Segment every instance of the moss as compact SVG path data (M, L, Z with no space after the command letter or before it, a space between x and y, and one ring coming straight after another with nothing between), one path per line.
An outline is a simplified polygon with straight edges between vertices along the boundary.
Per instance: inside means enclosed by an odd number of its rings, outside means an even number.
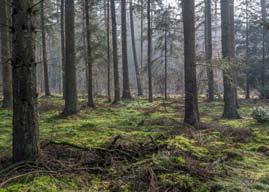
M41 176L39 177L34 177L33 180L28 180L31 178L25 178L25 182L23 179L20 183L16 183L12 184L6 188L0 189L0 192L22 192L26 191L37 192L43 191L41 192L56 192L61 191L78 190L78 187L76 182L70 179L65 177L57 179L58 178L47 176Z
M232 120L222 119L220 122L220 124L226 126L234 128L243 128L250 127L253 122L253 120L249 119L242 119Z
M263 176L258 179L258 182L263 183L261 184L269 185L269 174L267 174Z
M218 192L226 190L225 189L225 187L221 184L217 183L213 183L215 184L211 184L210 189L211 192Z
M183 173L174 173L170 174L164 174L159 176L160 184L163 187L167 189L168 188L176 189L181 190L187 192L191 192L195 189L193 189L194 182L192 178L190 176L182 174Z
M172 167L173 163L174 163L174 159L173 159L170 157L160 154L155 155L155 153L152 157L152 160L153 164L159 166L157 167L168 168Z
M267 192L269 190L269 186L261 183L256 183L250 187L253 189L254 192L254 190L259 191L266 191Z
M182 166L183 165L185 165L186 161L185 157L183 156L178 156L176 159L177 163Z
M227 157L228 160L236 160L241 161L243 160L243 156L240 152L235 149L228 149L224 151L224 153Z
M194 140L190 140L182 136L176 136L176 137L167 141L168 147L171 148L181 150L185 152L189 152L199 157L202 157L208 154L208 150L205 148L197 146L195 141Z
M262 153L267 156L269 156L269 147L264 145L262 145L257 148L257 152Z
M98 192L102 191L103 192L107 192L111 191L109 189L109 185L110 185L108 181L105 181L100 178L96 176L89 176L91 177L91 181L90 186L86 189L85 190L85 191Z
M210 192L210 188L205 184L206 185L201 186L199 190L197 191L200 192Z
M69 117L62 117L61 113L64 103L61 96L39 99L39 119L41 140L63 141L86 147L104 147L107 143L111 143L116 136L121 135L122 137L117 144L124 146L138 146L137 151L141 143L151 143L151 138L158 138L163 135L161 140L155 139L157 144L163 144L169 146L164 149L160 148L158 152L152 151L140 157L134 162L124 161L114 163L117 165L107 168L108 175L88 175L81 179L82 175L69 176L73 179L44 176L17 181L0 191L16 191L28 189L43 191L86 191L101 192L111 191L112 187L120 187L118 191L133 191L133 184L140 175L134 175L139 168L150 167L157 170L156 175L159 179L160 185L163 189L184 187L192 185L191 190L204 192L211 191L212 187L219 185L221 191L244 191L248 190L257 191L268 191L268 185L269 160L267 154L269 142L269 123L259 124L250 118L251 109L258 104L252 103L242 103L240 114L245 118L238 120L220 120L223 108L222 102L200 103L201 117L202 121L210 125L207 130L191 130L181 123L183 114L179 107L183 105L182 98L169 99L164 107L162 99L157 99L152 103L148 103L146 99L135 99L131 101L123 101L117 106L110 105L104 98L96 98L97 109L91 110L83 108L79 114ZM0 156L11 156L12 111L0 109ZM185 173L176 170L186 167L190 153L195 158L196 164L191 164L193 170L200 170L201 166L212 168L213 176L202 178L195 178ZM242 131L252 130L253 134L250 138L241 143ZM91 181L89 186L80 186L76 180L77 176L81 180ZM80 97L79 104L86 107L86 98ZM226 135L221 127L229 128ZM230 160L222 161L225 155ZM260 102L259 105L269 105Z

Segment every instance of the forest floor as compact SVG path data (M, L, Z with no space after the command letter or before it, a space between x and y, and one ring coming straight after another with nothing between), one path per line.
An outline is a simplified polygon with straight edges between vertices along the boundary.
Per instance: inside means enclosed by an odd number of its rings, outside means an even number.
M82 108L79 114L71 117L64 117L60 114L63 107L63 99L56 97L42 98L39 101L39 120L42 154L36 162L23 162L19 164L11 164L11 133L12 112L8 110L0 110L0 192L23 191L47 192L66 191L116 192L171 191L196 192L223 191L244 192L269 191L269 123L259 124L251 118L250 114L253 107L269 105L269 101L241 101L240 113L243 119L237 120L224 120L220 118L223 107L222 101L210 103L200 102L200 109L202 125L200 131L182 124L184 106L182 98L172 99L165 103L162 99L157 99L152 104L143 99L122 102L118 105L111 105L101 98L96 100L96 109L92 110L87 109L85 100L80 97L80 104Z

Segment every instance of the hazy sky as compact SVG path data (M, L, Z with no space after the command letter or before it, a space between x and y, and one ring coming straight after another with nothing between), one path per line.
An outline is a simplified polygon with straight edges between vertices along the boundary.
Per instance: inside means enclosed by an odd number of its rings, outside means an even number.
M176 5L177 1L181 1L179 0L163 0L166 2L171 4L172 5ZM237 0L234 1L236 6L237 4L238 6L239 1ZM199 2L202 0L194 0Z
M176 5L176 0L163 0L166 1L168 3L170 3L172 5Z

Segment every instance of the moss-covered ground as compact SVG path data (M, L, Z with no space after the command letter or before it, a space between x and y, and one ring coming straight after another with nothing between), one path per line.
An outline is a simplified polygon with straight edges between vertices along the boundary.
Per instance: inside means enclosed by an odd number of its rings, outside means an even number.
M73 117L63 117L61 113L63 106L63 99L56 97L42 98L39 101L39 120L40 134L43 152L42 156L50 155L39 160L43 161L42 169L32 162L28 164L30 168L26 173L27 162L22 165L13 165L6 166L8 160L11 156L12 128L11 130L12 112L8 110L0 110L0 192L31 191L41 192L68 191L83 191L100 192L113 191L117 192L126 191L181 191L186 192L190 191L205 192L213 191L256 192L269 191L269 123L259 124L249 116L253 107L268 105L267 101L241 101L240 114L243 118L239 120L224 120L220 118L223 106L221 102L208 103L200 102L200 109L202 125L199 130L187 126L182 123L183 113L183 103L181 98L171 99L167 102L157 98L152 104L143 99L137 99L130 101L122 102L118 105L111 105L101 98L96 100L96 109L92 110L86 108L86 101L80 97L81 112Z

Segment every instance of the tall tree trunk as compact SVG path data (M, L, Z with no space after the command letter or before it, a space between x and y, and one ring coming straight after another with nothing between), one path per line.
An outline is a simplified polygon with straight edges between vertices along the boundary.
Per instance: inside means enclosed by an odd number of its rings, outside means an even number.
M265 33L267 32L263 31L262 46L262 50L263 54L262 59L261 76L261 84L262 88L261 99L265 99L266 97L265 89L265 85L266 69L266 60L265 62L266 57L265 38Z
M235 80L234 76L233 67L233 59L235 58L234 35L234 0L221 0L221 5L222 35L222 50L223 58L229 62L229 66L228 69L224 69L223 71L224 91L224 109L223 118L234 119L240 118L240 117L237 111L237 100Z
M65 100L66 91L64 90L66 90L65 85L65 68L66 64L65 59L65 28L64 30L65 26L65 22L64 24L65 20L64 18L65 16L65 5L64 0L61 0L61 16L60 14L61 18L61 51L62 67L62 78L63 96Z
M89 13L90 9L89 0L85 0L86 22L86 26L87 48L88 52L87 56L88 68L88 107L93 108L94 108L93 93L93 80L92 75L93 77L92 66L92 56L91 41L91 37L90 22L90 18Z
M65 42L66 47L65 50L66 61L65 70L65 90L66 88L65 103L64 114L69 115L76 114L78 110L77 105L77 93L76 80L75 51L75 43L74 16L75 12L74 7L74 0L67 0L69 1L65 1L65 35L66 33Z
M57 68L57 73L58 79L57 77L58 92L57 90L58 94L62 94L62 68L61 53L61 47L58 47L57 54L57 65L58 63Z
M104 3L106 3L106 24L107 46L107 91L108 101L111 102L111 82L110 84L111 76L111 64L110 47L110 0L108 0Z
M249 17L248 19L249 15L249 9L248 4L249 4L248 0L245 0L245 4L246 8L245 10L246 16L246 68L247 66L246 73L246 99L250 99L250 87L249 72L249 68L248 70L249 64Z
M123 81L123 91L122 98L125 99L131 99L130 85L129 82L128 56L127 47L127 32L126 13L126 0L121 0L121 31L122 49L122 63Z
M83 20L82 29L82 40L84 49L83 50L83 57L85 65L85 90L88 90L89 83L88 81L89 77L88 68L88 56L87 39L87 32L86 21L87 23L86 18L86 0L85 0L81 2L82 16Z
M129 1L130 6L129 4L130 10L130 24L131 30L132 46L133 53L135 68L136 74L137 86L138 96L142 96L143 95L141 83L141 79L138 63L136 47L136 43L134 27L133 8L134 9L133 7L132 0Z
M44 70L44 74L45 90L45 96L49 96L51 95L49 87L49 77L48 70L47 55L46 34L45 27L45 23L44 6L44 1L43 1L40 3L41 7L40 5L41 12L40 10L41 16L41 23L42 39L42 50Z
M214 100L214 76L212 62L212 24L211 5L211 0L205 0L205 49L207 68L208 87L208 101L211 102Z
M33 4L33 0L22 0L18 1L13 1L12 27L13 29L12 63L13 79L13 151L13 160L16 162L31 160L35 159L39 154L40 149L39 144L39 133L37 115L37 102L36 81L36 77L35 48L35 34L36 32L34 15L35 11Z
M1 4L0 5L0 19L1 27L0 25L1 31L0 33L1 37L1 56L2 70L3 90L3 102L2 107L5 108L11 108L12 106L12 70L10 61L11 57L10 46L10 38L8 28L9 30L9 17L8 12L9 14L8 8L8 4L7 0L3 0Z
M62 63L61 58L62 60L61 55L61 46L57 48L57 65L58 63L57 68L57 82L58 94L61 94L62 92ZM61 4L58 4L57 7L57 13L59 13L61 6ZM57 23L58 23L62 22L60 21L60 17L57 17Z
M112 28L112 35L113 53L113 61L114 79L114 99L113 103L115 104L119 102L120 100L120 94L119 77L118 60L118 56L117 39L117 30L116 15L115 4L115 0L111 0L111 10Z
M164 81L165 85L165 98L166 102L168 99L168 95L167 90L168 92L167 88L168 74L167 75L168 71L168 55L167 57L168 51L168 44L167 40L168 42L167 37L168 39L167 35L168 31L169 30L165 29L165 51L164 49L165 53L165 59L164 57L165 63L165 83Z
M195 127L199 127L199 121L198 100L198 96L196 76L196 65L195 42L195 19L194 4L194 0L183 0L183 14L184 36L184 54L185 62L184 66L185 70L185 114L184 123L186 123Z
M261 79L262 89L262 93L261 97L264 99L269 97L268 93L265 92L266 88L266 76L267 78L266 69L267 71L266 63L266 59L268 55L269 51L269 31L268 31L266 26L264 26L263 33L263 56L261 72ZM266 7L266 0L261 0L261 9L262 19L265 21L267 21L267 17L268 15Z
M247 72L246 77L246 94L245 98L246 100L250 99L250 83L249 76L249 72Z
M142 74L143 66L143 62L144 56L143 58L144 52L144 9L143 4L144 6L144 2L145 1L141 0L141 18L140 22L141 28L141 32L140 37L141 45L140 50L141 48L140 52L141 50L140 54L141 54L140 58L140 62L141 68L140 66L141 74L141 83L142 81Z
M148 98L149 102L153 102L152 84L152 38L151 21L151 0L148 0L147 3L147 13L148 31L148 63Z

